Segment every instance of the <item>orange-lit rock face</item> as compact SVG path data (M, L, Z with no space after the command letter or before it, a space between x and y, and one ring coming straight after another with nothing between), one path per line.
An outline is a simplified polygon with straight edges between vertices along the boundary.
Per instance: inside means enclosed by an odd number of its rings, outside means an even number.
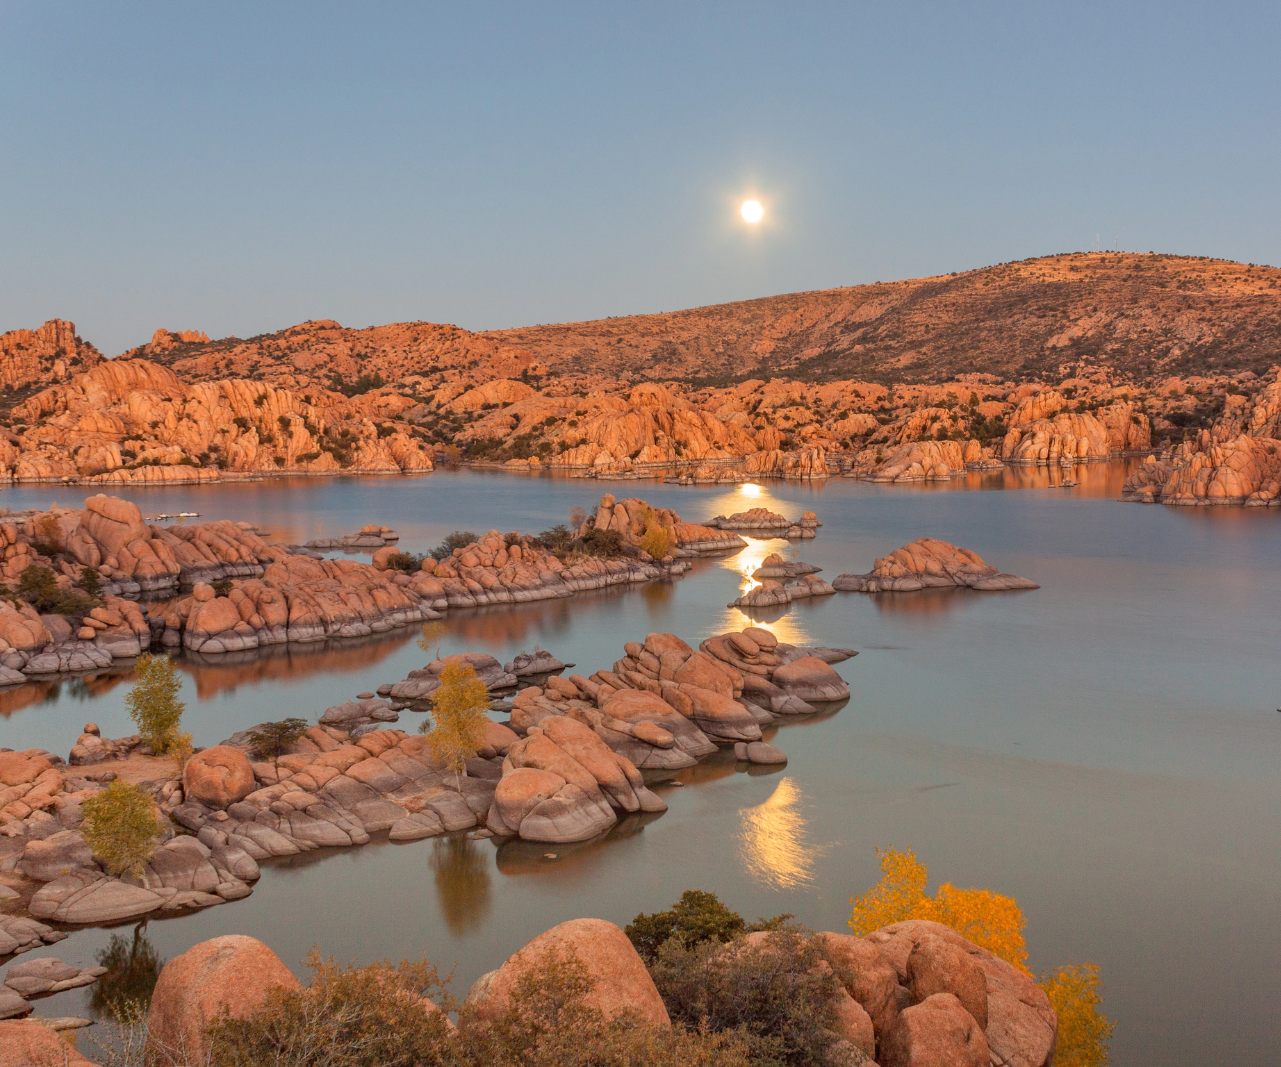
M54 318L35 330L19 329L0 335L0 386L11 386L17 390L32 385L65 380L75 374L92 368L102 360L99 351L76 336L74 323Z
M51 386L16 406L0 442L0 478L27 481L70 479L145 484L281 473L430 471L436 451L517 471L587 469L603 477L675 464L700 468L695 481L734 481L736 476L823 478L829 469L895 481L945 477L1002 464L1069 464L1182 443L1217 425L1219 442L1235 436L1276 437L1281 398L1259 403L1258 386L1278 351L1281 271L1237 264L1159 256L1081 254L1025 261L950 276L798 294L681 312L475 334L450 325L406 322L356 331L323 319L252 339L210 340L200 332L158 330L150 342L106 363L62 321L0 337L0 384ZM1215 345L1215 375L1187 374L1210 344ZM710 378L736 379L748 371L761 375L729 386L697 386Z
M385 423L376 400L323 394L315 405L290 391L255 381L229 380L186 385L168 368L140 358L102 362L63 385L52 386L13 408L12 421L24 429L15 442L0 442L0 461L15 481L36 481L70 476L110 483L197 481L217 479L222 471L268 474L299 470L322 473L343 469L383 473L431 471L432 457L404 427Z

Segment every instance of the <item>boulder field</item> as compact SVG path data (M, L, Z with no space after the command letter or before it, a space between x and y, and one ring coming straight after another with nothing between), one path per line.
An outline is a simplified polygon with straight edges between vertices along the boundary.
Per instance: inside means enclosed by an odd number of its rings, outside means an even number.
M792 521L761 506L727 516L719 515L708 521L707 526L722 530L743 530L791 540L812 539L816 536L816 529L822 525L814 512L804 511L799 519Z
M0 598L0 685L18 683L28 677L101 668L154 648L217 654L282 644L360 637L432 619L448 609L569 597L580 592L680 575L689 565L680 560L654 561L630 538L617 558L581 557L563 561L530 536L494 531L438 560L426 556L415 570L401 571L396 532L375 525L333 541L341 548L374 549L373 563L319 558L315 549L268 542L248 524L224 521L164 527L146 523L134 503L102 494L87 498L84 508L31 512L0 524L0 580L14 588L29 567L47 568L59 594L82 594L79 614L41 614L25 600ZM737 536L683 523L675 513L663 512L678 537L675 556L742 546ZM97 571L99 589L84 593L85 568ZM141 597L168 598L139 605ZM616 525L627 520L624 507Z
M668 532L673 542L671 556L678 558L736 550L746 546L746 542L735 534L718 529L711 523L703 525L684 522L679 514L669 509L657 508L638 498L617 499L611 494L605 494L601 498L595 514L587 519L575 532L580 537L595 531L613 531L619 534L624 543L639 548L644 535L651 524L657 524Z
M627 814L665 812L666 804L647 785L645 774L685 768L738 741L751 762L778 765L786 757L761 741L761 725L780 715L813 713L815 703L844 700L850 689L829 664L856 654L848 649L802 648L779 642L766 630L751 628L706 639L697 651L673 634L653 633L624 647L624 657L590 677L552 675L515 693L509 723L488 722L483 745L461 773L453 773L433 755L427 737L389 728L404 707L431 695L419 685L417 698L388 701L368 695L330 708L275 760L263 759L246 731L191 756L178 774L172 761L150 760L144 783L166 828L142 874L123 878L106 875L80 833L81 809L137 750L137 738L107 740L89 723L72 750L72 766L44 750L0 751L0 871L18 876L23 906L32 919L71 924L117 922L159 912L212 906L249 896L262 860L329 847L364 845L374 833L402 842L459 831L545 842L584 842L605 833ZM447 662L466 661L495 693L516 688L521 679L481 652L430 663L415 684L437 677ZM0 920L4 938L28 946L49 939L40 923L10 929ZM522 658L521 668L559 669L561 662L544 653Z
M1025 974L946 927L931 921L896 922L864 937L828 932L813 934L819 949L818 966L835 975L836 1042L856 1048L866 1062L892 1067L1051 1067L1059 1021L1044 992ZM197 1063L205 1053L205 1026L220 1016L245 1019L263 1005L274 989L298 990L299 981L265 943L244 935L224 935L198 944L163 965L152 996L148 1022L150 1055ZM577 918L543 932L472 984L462 1009L481 1023L499 1020L516 1005L522 984L557 961L576 960L590 981L584 1002L609 1021L627 1013L652 1026L671 1027L670 1016L650 973L622 929L600 918ZM29 1022L0 1022L0 1067L36 1064L65 1047L49 1028ZM718 953L758 952L765 967L788 943L765 931L722 945ZM68 1049L66 1062L89 1064ZM424 1012L440 1010L425 1001Z
M831 584L835 590L872 593L911 591L939 587L965 587L982 591L1037 589L1039 585L1027 579L1001 572L986 563L975 553L936 539L921 538L875 561L872 571L866 574L842 574Z
M785 607L794 600L815 596L834 594L836 590L827 582L815 576L822 569L801 561L785 561L777 554L770 554L752 575L752 579L760 584L726 606L733 607Z
M1250 507L1281 507L1281 429L1281 370L1276 379L1253 397L1230 396L1222 419L1210 429L1200 431L1195 440L1186 440L1163 457L1149 456L1123 486L1122 499L1190 506L1239 505Z

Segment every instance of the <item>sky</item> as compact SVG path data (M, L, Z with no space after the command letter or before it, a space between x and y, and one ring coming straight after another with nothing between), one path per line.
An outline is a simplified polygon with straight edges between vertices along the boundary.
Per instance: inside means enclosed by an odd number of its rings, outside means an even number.
M146 341L158 326L245 337L324 317L355 327L422 319L484 329L669 310L782 293L942 273L1096 245L1281 264L1281 62L1281 5L1215 4L500 3L89 3L0 0L0 332L64 317L108 356ZM736 212L749 196L765 205L763 222L750 228Z

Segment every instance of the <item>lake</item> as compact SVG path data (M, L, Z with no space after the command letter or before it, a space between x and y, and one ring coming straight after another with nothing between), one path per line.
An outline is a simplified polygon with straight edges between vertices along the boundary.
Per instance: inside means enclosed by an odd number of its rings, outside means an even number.
M451 470L420 478L301 479L132 491L144 513L190 511L253 522L290 542L351 531L370 521L398 529L405 550L427 551L454 529L540 532L608 492L674 508L691 521L762 504L792 517L812 508L824 523L814 542L753 541L735 557L698 560L690 574L667 583L518 606L449 612L440 651L486 650L503 660L538 643L587 674L621 657L623 643L660 629L694 642L748 621L730 602L768 551L817 563L826 578L869 570L875 558L919 536L942 537L1042 586L1038 591L984 595L965 590L883 595L838 594L759 616L785 641L855 647L861 655L837 666L853 695L836 713L781 726L772 739L790 758L780 771L744 770L722 755L660 788L671 809L661 817L621 824L608 840L578 847L455 839L386 844L270 862L250 899L146 926L144 933L164 959L221 932L256 935L296 969L312 945L342 961L427 956L454 974L456 995L536 934L569 917L596 916L618 922L669 906L685 888L709 889L750 919L789 911L813 929L843 930L852 897L878 880L877 846L912 847L938 881L1015 895L1026 916L1031 969L1089 960L1101 965L1118 1064L1275 1064L1281 1057L1275 1006L1281 993L1281 545L1276 510L1153 507L1118 502L1127 463L1078 467L1079 488L1057 489L1058 470L1014 470L914 488L845 480L703 488ZM255 722L320 711L424 664L415 629L362 641L184 663L185 727L208 746ZM128 680L103 678L28 685L0 694L0 745L67 751L88 719L112 737L134 732L122 703ZM74 486L0 491L0 507L81 506ZM113 931L89 929L38 953L89 964ZM37 1003L40 1015L85 1014L90 993L80 989ZM400 726L413 731L420 717L403 712Z

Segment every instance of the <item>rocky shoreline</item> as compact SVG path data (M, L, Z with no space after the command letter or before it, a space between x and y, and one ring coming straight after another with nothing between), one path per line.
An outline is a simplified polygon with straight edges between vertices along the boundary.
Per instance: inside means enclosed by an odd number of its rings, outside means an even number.
M828 664L857 654L849 649L799 648L779 642L766 630L750 629L706 639L697 650L671 634L654 633L625 646L623 658L589 676L551 674L565 665L541 650L505 666L481 652L446 658L383 688L390 700L367 694L326 710L283 754L269 761L256 751L248 731L192 755L180 771L172 761L148 756L138 737L107 740L89 723L66 760L42 750L0 751L0 874L25 915L0 917L5 936L29 947L48 938L42 923L93 924L215 905L249 896L263 860L324 848L364 845L376 834L403 842L457 831L546 843L582 842L600 837L629 815L667 810L648 784L737 743L747 761L779 766L787 757L762 740L761 727L780 715L804 715L849 697L849 687ZM474 667L496 700L513 691L508 722L489 721L483 746L458 775L433 758L426 737L390 727L405 708L424 707L445 664L462 660ZM165 817L163 840L140 876L112 877L99 866L79 832L82 804L120 774L140 782ZM519 689L521 678L543 682Z
M152 649L181 649L208 656L280 645L363 637L435 619L448 610L571 597L583 592L678 577L689 569L688 558L740 548L746 543L735 534L681 521L679 514L634 500L618 503L608 494L581 532L617 532L617 553L608 559L580 553L563 559L533 536L493 531L439 559L401 554L396 532L373 524L355 533L298 546L267 542L250 524L227 521L162 526L145 523L136 504L100 494L86 500L84 509L25 513L0 524L0 578L18 587L19 595L0 600L0 685L17 684L32 677L100 669ZM646 522L658 521L672 540L667 557L657 561L640 546ZM20 588L33 567L42 580L49 610L37 610ZM324 550L373 551L373 563L322 558Z
M800 949L812 946L805 965L834 978L824 989L833 1028L827 1035L829 1063L867 1063L893 1067L1051 1067L1061 1023L1046 993L1026 973L941 923L907 919L858 936L790 928L749 933L720 944L713 938L712 966L739 958L749 967L782 970ZM544 931L473 983L462 1002L458 1024L446 1017L442 1026L444 1040L457 1040L457 1028L511 1020L533 978L540 981L570 960L582 970L585 1004L605 1024L624 1021L660 1032L673 1029L673 1019L648 966L622 928L604 919L577 917ZM167 962L159 972L147 1009L147 1046L152 1055L203 1063L208 1047L207 1025L215 1019L248 1019L274 994L300 991L301 983L267 945L255 938L232 934L203 941ZM5 1063L93 1066L41 1020L0 1022L0 1040L13 1057ZM97 976L52 958L23 965L12 983L19 988L50 987L55 974L81 985ZM425 1020L440 1017L441 1006L420 994L412 999ZM395 995L395 973L388 965L379 980Z
M986 563L974 552L931 538L921 538L875 561L873 569L866 574L842 574L831 584L836 591L872 593L883 592L910 592L930 588L963 587L981 591L1031 590L1040 588L1038 584L1026 578L1004 573Z

